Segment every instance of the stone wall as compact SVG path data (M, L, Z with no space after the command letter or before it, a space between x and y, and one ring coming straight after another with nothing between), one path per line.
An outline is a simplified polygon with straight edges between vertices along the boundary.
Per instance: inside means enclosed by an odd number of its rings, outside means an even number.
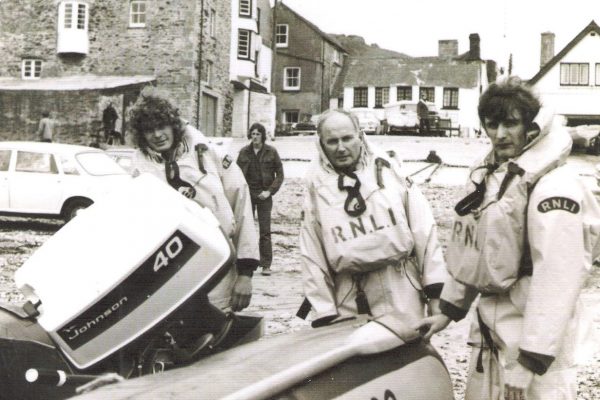
M198 65L201 57L203 61L210 60L214 64L210 92L218 97L220 113L217 117L217 132L222 135L231 132L231 115L224 114L231 110L232 90L229 80L229 52L231 29L231 5L229 1L209 0L154 0L147 3L147 22L144 28L129 28L129 2L121 0L85 0L89 5L89 51L87 55L69 54L56 54L58 7L59 1L38 0L0 2L0 77L20 78L22 58L43 59L42 78L79 75L152 75L156 77L157 89L165 93L180 109L182 116L196 123L199 115ZM26 127L40 116L23 112L39 108L31 93L14 94L5 93L2 100L14 102L13 111L20 109L19 122L9 122L0 111L0 125L18 124ZM203 2L205 11L215 9L217 17L215 37L207 36L208 27L206 23L202 50L200 54L200 15ZM52 110L55 104L47 103L45 108L49 108L63 118L69 111L68 106ZM70 94L80 98L82 94L69 93L55 95L43 94L39 98L68 98ZM80 118L80 113L75 113L62 122ZM76 98L64 101L77 103ZM94 96L91 92L82 97ZM84 101L87 105L96 103Z
M133 86L117 90L47 91L0 91L0 101L1 119L3 124L0 128L0 140L38 140L37 134L38 124L44 111L49 111L52 117L57 123L53 139L58 142L76 144L89 144L91 140L91 134L100 132L102 124L101 120L103 111L111 102L119 117L116 124L116 130L123 132L123 114L137 98L142 86Z

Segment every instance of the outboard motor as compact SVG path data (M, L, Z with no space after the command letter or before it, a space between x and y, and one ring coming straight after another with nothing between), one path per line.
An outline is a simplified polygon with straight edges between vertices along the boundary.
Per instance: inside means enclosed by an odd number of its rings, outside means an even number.
M233 266L235 257L230 242L209 210L182 196L159 180L149 175L141 175L122 188L101 199L67 224L37 250L15 274L15 282L26 298L25 304L5 307L0 312L0 398L63 398L74 394L74 386L81 383L83 375L91 379L102 373L115 372L125 377L139 376L192 362L220 347L226 347L260 335L260 318L228 315L210 304L207 295ZM52 387L28 384L25 377L28 370L28 380L63 384L71 379L73 386Z

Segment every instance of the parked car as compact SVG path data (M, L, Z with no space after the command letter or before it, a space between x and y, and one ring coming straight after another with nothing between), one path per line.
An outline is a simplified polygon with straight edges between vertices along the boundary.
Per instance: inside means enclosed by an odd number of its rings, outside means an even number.
M126 171L101 150L88 147L53 143L27 142L0 142L0 214L9 215L56 217L69 221L80 211L89 206L100 196L130 178Z
M367 134L382 134L381 124L379 120L375 115L375 114L367 110L352 110L351 112L357 117L361 130Z
M385 113L384 133L390 133L388 134L405 132L414 133L420 133L420 121L417 112L417 102L403 100L384 105ZM436 127L439 119L439 115L434 103L427 102L429 113L431 131L422 133L424 134L434 134L437 132Z
M306 121L304 122L299 122L292 125L292 135L298 135L303 136L308 135L312 135L316 134L317 130L317 125L310 121Z
M596 155L600 155L600 125L582 125L574 127L569 127L567 128L572 137L574 146L585 149L588 153Z
M133 155L136 150L132 148L124 147L110 147L104 150L107 154L121 166L127 173L131 173L133 168Z

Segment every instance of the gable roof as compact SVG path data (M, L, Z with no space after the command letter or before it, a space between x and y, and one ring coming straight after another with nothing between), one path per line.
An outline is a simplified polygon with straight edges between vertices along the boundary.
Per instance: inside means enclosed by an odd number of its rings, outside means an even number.
M593 19L587 26L556 55L542 67L534 77L529 80L529 84L532 85L538 81L554 66L574 47L584 38L591 32L596 32L596 34L600 35L600 28Z
M316 25L305 18L285 4L281 1L276 3L276 6L280 6L283 7L293 14L318 34L325 40L339 49L345 53L349 52L341 45L339 41L338 41L330 35L320 30Z
M414 85L423 86L439 86L465 88L472 88L478 86L481 63L436 59L400 59L396 58L378 59L350 58L347 62L347 69L344 73L344 87L367 86L387 86L393 84L410 86Z

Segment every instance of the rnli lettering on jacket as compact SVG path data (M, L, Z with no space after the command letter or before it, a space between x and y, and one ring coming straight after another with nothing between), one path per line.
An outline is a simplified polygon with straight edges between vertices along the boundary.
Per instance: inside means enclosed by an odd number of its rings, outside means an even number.
M464 216L457 216L454 221L446 257L450 274L458 281L468 286L475 287L481 292L496 293L506 291L518 278L523 263L526 235L526 212L530 191L541 177L564 162L570 151L571 141L569 136L558 130L542 137L536 145L511 162L512 179L505 182L506 176L509 172L507 163L503 164L497 171L489 176L485 168L476 169L472 175L478 181L486 181L487 186L486 195L481 206ZM566 208L572 212L577 207L567 199L549 199L540 208L547 212L556 208ZM507 190L499 197L500 186L505 186Z
M378 187L373 176L375 169L366 167L356 173L361 183L361 192L366 205L366 211L358 216L351 216L343 209L348 194L338 188L338 176L334 174L323 174L318 185L313 187L314 192L310 194L314 202L316 220L320 221L322 238L327 245L326 253L329 263L335 272L364 272L377 269L400 261L412 253L414 243L407 221L404 206L406 190L397 179L386 178L384 188ZM390 171L384 171L386 175L394 173Z

